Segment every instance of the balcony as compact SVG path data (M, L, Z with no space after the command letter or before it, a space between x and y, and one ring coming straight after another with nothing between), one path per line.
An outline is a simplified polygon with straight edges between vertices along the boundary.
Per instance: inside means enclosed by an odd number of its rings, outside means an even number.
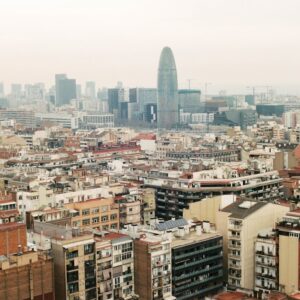
M212 286L196 291L197 292L191 293L191 292L187 294L186 295L179 298L181 300L190 299L199 297L199 295L204 295L202 294L207 293L211 291L215 291L222 288L223 287L223 283L222 283Z
M183 258L186 258L190 256L194 256L198 254L200 254L211 251L212 250L220 249L220 250L222 249L222 245L214 245L216 246L209 247L199 250L197 250L190 252L179 255L177 255L175 256L175 260L179 260Z
M193 277L194 276L196 276L209 272L223 267L223 264L219 264L208 268L206 268L192 272L188 272L187 274L184 274L180 276L175 276L173 273L173 279L177 281L178 279L178 281Z
M256 271L256 275L258 278L262 278L272 280L276 280L276 278L277 278L275 274L265 273L260 272L262 271Z
M184 264L182 265L177 266L176 265L175 270L185 269L184 268L190 267L201 264L202 263L206 262L220 258L224 257L221 255L223 254L219 254L217 255L211 256L206 258L200 259L196 261L192 261Z
M229 242L228 247L230 249L241 249L241 245L239 244L234 243L236 244L230 244Z
M241 231L242 230L242 226L240 225L234 225L230 224L228 227L229 230L232 231Z
M209 276L209 277L202 280L199 280L193 283L181 286L182 287L176 287L174 288L175 292L180 292L180 291L193 288L195 286L208 282L212 280L220 279L223 278L223 272L221 271L219 271L218 274L217 274L213 276Z
M239 264L235 264L229 263L229 268L236 269L236 270L240 270L241 269L241 265Z
M229 253L228 256L230 258L232 258L236 260L240 260L241 258L241 254L237 254Z
M241 279L241 272L230 272L228 275L228 277L232 279L233 278L239 280Z
M160 267L164 265L170 265L171 263L172 262L168 259L169 260L161 260L152 262L152 267Z
M239 235L229 235L228 238L229 240L233 240L240 241L241 240L241 236Z
M277 256L271 251L263 251L257 250L256 253L257 254L261 256L268 256L271 257L269 256L274 257Z

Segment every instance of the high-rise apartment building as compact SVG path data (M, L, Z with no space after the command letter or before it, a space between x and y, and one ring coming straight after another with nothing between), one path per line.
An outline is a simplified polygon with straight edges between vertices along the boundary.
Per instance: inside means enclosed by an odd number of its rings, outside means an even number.
M55 273L55 281L56 299L77 300L75 299L97 300L96 277L95 269L96 267L95 246L95 242L92 234L88 234L80 235L68 238L64 237L60 239L52 239L52 251L54 259Z
M141 297L139 298L145 300L164 299L173 299L172 294L171 265L171 241L167 237L150 235L143 235L140 239L135 239L134 244L135 254L134 252L135 274L135 283L136 293Z
M207 296L215 294L223 288L223 281L224 277L223 268L223 249L222 236L210 230L210 225L207 221L206 223L194 225L187 233L183 227L178 227L171 244L172 250L172 294L178 300L191 299L203 299Z
M179 118L178 102L177 79L177 74L175 60L172 51L169 47L166 47L162 50L159 63L157 87L158 91L158 104L157 108L158 118L158 128L164 129L169 129L178 124Z
M266 229L259 232L255 242L255 290L260 298L274 290L278 290L279 288L278 282L279 278L278 243L277 234L276 230Z
M242 289L252 291L255 286L255 242L258 232L264 229L273 227L279 218L283 217L289 210L289 206L280 205L263 201L258 202L248 199L243 199L243 200L235 202L218 212L217 213L217 230L224 236L224 255L226 260L225 264L228 265L228 283L231 288L236 289Z
M111 232L104 235L95 237L96 243L96 259L97 287L98 299L104 300L111 299L119 300L124 299L131 300L138 299L134 292L134 288L133 245L133 240L128 236L115 232Z
M283 220L278 222L276 227L278 231L279 239L279 287L280 291L290 294L297 293L300 289L300 226L300 217L299 212L297 215L289 214L282 219Z

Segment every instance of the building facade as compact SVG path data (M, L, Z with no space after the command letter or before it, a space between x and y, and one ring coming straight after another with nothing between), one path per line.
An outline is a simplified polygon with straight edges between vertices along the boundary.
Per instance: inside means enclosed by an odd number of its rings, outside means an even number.
M175 60L172 51L169 47L163 48L160 58L158 73L157 90L158 88L158 105L157 109L158 117L158 128L164 129L170 129L178 123L179 119L178 101L177 82L177 74Z

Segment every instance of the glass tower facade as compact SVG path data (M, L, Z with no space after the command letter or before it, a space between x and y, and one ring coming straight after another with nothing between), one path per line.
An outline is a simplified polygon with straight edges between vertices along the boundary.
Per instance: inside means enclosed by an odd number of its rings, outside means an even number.
M178 100L178 91L177 74L175 60L172 51L169 47L163 48L160 58L158 73L157 89L158 97L157 113L158 115L158 128L163 129L169 129L173 127L177 124L179 119Z

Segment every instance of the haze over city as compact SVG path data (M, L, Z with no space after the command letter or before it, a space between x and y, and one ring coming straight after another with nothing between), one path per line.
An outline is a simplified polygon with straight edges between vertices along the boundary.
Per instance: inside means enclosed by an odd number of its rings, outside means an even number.
M54 73L67 73L80 83L89 80L95 80L98 86L114 86L119 79L127 86L145 86L155 87L158 64L157 58L162 48L167 45L171 47L176 58L179 88L187 88L189 78L191 87L204 89L204 82L211 82L208 93L216 93L224 88L231 93L246 93L246 85L271 85L279 93L300 94L300 58L300 19L298 15L300 8L300 2L296 0L281 1L267 0L246 0L208 1L190 0L186 1L168 0L158 1L136 0L118 0L102 1L90 0L82 1L50 0L40 1L32 0L24 1L1 1L0 24L1 49L0 54L0 81L4 82L7 88L12 83L23 83L44 82L49 86L54 85Z

